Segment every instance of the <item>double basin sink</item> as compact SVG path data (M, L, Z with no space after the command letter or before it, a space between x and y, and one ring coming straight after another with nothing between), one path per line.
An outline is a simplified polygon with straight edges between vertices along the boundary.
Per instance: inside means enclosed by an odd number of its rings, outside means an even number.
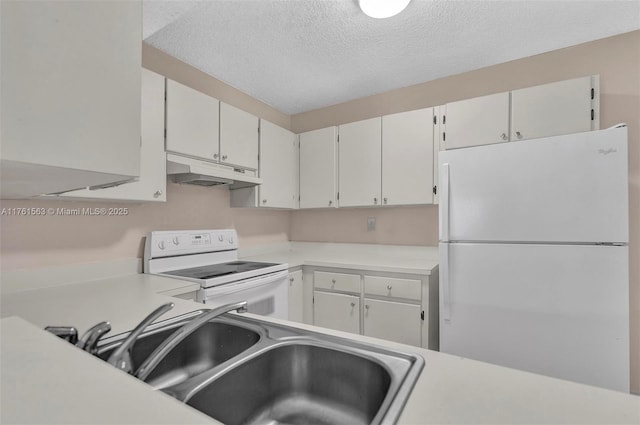
M165 357L145 380L150 385L169 394L196 409L225 424L390 424L396 422L424 365L422 357L351 340L303 330L234 314L225 314L208 322L186 338ZM199 311L155 324L139 337L130 353L135 366L139 365L175 330L204 311ZM125 338L127 334L111 338L98 348L98 356L106 360Z

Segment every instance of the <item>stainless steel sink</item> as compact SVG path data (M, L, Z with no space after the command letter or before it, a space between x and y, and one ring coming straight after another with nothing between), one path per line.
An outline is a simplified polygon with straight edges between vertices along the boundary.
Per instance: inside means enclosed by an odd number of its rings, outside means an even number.
M396 422L424 365L422 357L377 346L255 319L245 316L225 314L208 323L179 344L148 378L147 382L198 410L228 425L245 424L391 424ZM139 365L179 324L159 324L158 328L142 335L133 348L133 362ZM117 340L99 349L99 355L105 359L115 347Z
M270 349L223 375L194 395L187 404L228 425L285 423L290 424L370 424L378 412L390 387L391 375L382 365L373 360L346 352L307 343L298 342L283 345Z
M184 381L203 372L211 369L244 351L258 342L260 335L252 330L220 321L211 321L190 335L175 348L153 371L145 381L159 390ZM138 366L178 327L183 325L186 321L180 320L166 323L161 327L143 334L138 338L131 351L134 367ZM101 347L98 352L99 357L105 361L125 337L123 336Z

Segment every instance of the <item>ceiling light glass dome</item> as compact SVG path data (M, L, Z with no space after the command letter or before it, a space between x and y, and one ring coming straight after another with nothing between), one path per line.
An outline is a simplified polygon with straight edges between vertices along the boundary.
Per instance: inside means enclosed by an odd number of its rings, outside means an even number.
M368 16L379 19L391 17L398 14L405 9L411 0L359 0L359 5L362 11Z

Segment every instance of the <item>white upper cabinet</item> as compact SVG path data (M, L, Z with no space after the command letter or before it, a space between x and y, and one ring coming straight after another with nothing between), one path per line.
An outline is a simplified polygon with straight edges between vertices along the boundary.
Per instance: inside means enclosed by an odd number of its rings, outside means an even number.
M259 175L263 180L263 184L259 186L259 204L264 207L295 208L297 203L298 171L298 137L295 133L264 120L261 120L260 135L260 168Z
M599 80L598 76L589 76L580 78L568 80L512 91L511 128L511 140L513 141L582 132L599 129L598 114L598 86Z
M260 148L259 175L263 181L261 185L247 188L235 189L231 191L231 207L264 207L293 209L298 207L298 136L294 133L265 120L260 120Z
M258 135L259 129L259 119L255 116L225 103L220 101L220 161L223 163L254 170L258 170L258 163L259 141Z
M444 129L442 135L446 149L451 149L509 141L509 102L510 96L509 91L486 96L463 100L446 104L443 125Z
M141 201L166 201L166 157L164 145L164 105L165 77L142 68L142 122L141 131L142 135L141 154L141 167L140 176L137 181L109 188L94 190L81 190L66 193L62 196L69 197Z
M140 1L109 2L15 1L1 1L0 6L0 34L2 72L0 78L1 95L0 100L1 190L2 198L21 198L125 181L138 176L140 171L140 107L141 33L142 12Z
M167 79L166 118L166 148L168 152L180 154L211 161L217 160L219 155L219 101L216 99L174 81Z
M382 117L374 118L342 125L339 126L338 158L339 168L339 203L340 207L357 206L373 206L382 204L381 183L382 160L381 155L381 140L382 134L381 127Z
M514 141L582 132L599 129L599 76L588 76L575 79L562 81L450 103L444 106L443 120L440 124L440 134L445 149L451 149L509 141Z
M426 108L382 117L382 201L384 205L430 204L433 200L433 165L434 143L433 108Z
M300 194L299 208L307 208L336 207L336 147L337 127L328 127L299 134L300 150L299 170Z

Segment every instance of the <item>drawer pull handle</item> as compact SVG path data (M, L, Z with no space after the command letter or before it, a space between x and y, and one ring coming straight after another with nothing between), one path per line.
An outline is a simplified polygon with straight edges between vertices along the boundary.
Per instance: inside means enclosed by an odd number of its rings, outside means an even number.
M392 288L392 286L391 285L387 285L387 288L390 292Z
M351 302L350 304L352 308L355 307L355 302Z

